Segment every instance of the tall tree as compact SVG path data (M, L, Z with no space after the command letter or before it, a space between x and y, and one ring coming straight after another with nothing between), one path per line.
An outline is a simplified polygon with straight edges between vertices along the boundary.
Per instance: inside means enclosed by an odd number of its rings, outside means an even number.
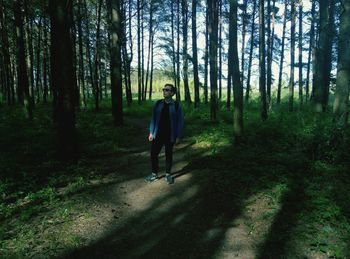
M16 29L17 49L17 80L18 88L17 93L19 102L24 105L26 110L26 114L29 119L32 119L32 102L29 91L29 83L27 69L25 47L26 46L25 41L24 34L23 17L21 9L22 5L21 0L14 0L13 5L14 3L14 12Z
M302 27L303 9L303 5L302 0L299 0L299 30L298 41L299 54L298 52L299 58L299 81L299 98L300 106L304 105L303 104L303 75L302 71L303 69L302 50L302 43L303 31Z
M295 27L296 17L295 0L291 0L291 36L290 43L291 41L290 62L290 72L289 91L289 111L293 111L294 99L294 78L295 58Z
M234 91L234 115L233 119L234 125L234 132L235 140L239 141L242 135L243 131L243 91L239 69L238 49L237 38L237 8L238 4L237 0L230 0L229 28L229 48L232 48L229 52L230 55L229 60L229 66L230 74L232 78Z
M266 77L265 72L266 68L265 59L265 29L264 8L264 2L263 0L259 0L259 86L261 102L262 107L261 108L261 117L264 122L267 118L267 107L266 88Z
M110 42L110 55L111 61L110 65L111 73L111 84L112 112L115 126L121 126L123 123L123 117L122 94L122 73L121 68L122 64L121 55L121 35L122 29L121 10L120 8L121 4L119 0L107 0L108 9L110 10L109 18Z
M252 19L251 27L250 44L249 56L248 63L247 81L246 84L246 94L245 98L246 102L249 100L250 90L251 89L250 82L251 78L252 60L254 47L255 41L254 42L255 28L255 17L257 6L257 0L253 0L253 4Z
M222 41L222 26L223 28L222 21L223 20L222 13L222 0L219 0L219 32L218 47L219 51L218 70L218 79L219 87L218 85L219 95L219 100L221 100L222 96L222 48L223 50Z
M315 34L315 16L316 10L315 12L316 6L316 0L312 0L311 17L311 22L310 20L311 25L310 32L310 36L308 52L307 72L306 78L305 93L305 101L308 102L309 100L309 94L310 76L311 62L311 58L312 54L315 50L315 46L314 42L315 42L314 38Z
M1 68L4 73L4 75L3 82L6 94L6 99L8 104L13 104L15 99L14 97L15 93L13 88L13 84L11 68L11 61L9 49L9 42L7 26L4 8L3 4L3 0L1 0L0 3L0 21L1 52L0 52L3 58L3 62L2 63L3 67Z
M183 42L183 51L182 55L183 63L183 78L184 82L185 100L187 103L191 103L191 99L189 87L188 78L188 54L187 49L188 35L188 7L187 0L182 0L182 22Z
M211 103L211 110L210 116L212 121L216 121L217 117L218 101L218 95L217 91L218 89L217 84L218 72L217 65L218 67L217 61L218 39L218 11L219 7L218 4L218 0L207 0L208 15L208 19L209 25L208 23L209 41L209 54L210 76L210 85L211 93L210 91L211 97L210 101Z
M315 53L315 67L313 79L313 87L315 110L317 112L325 112L327 109L330 77L331 63L331 57L332 43L333 33L332 28L334 21L333 22L334 8L334 0L320 0L319 5L319 11L320 15L319 22L319 38Z
M277 101L276 99L277 104L280 104L281 98L282 80L283 68L284 58L285 40L286 31L287 15L288 1L285 1L283 23L282 41L281 46L281 55L279 67L278 87L277 94Z
M208 72L209 54L209 34L208 30L209 18L209 14L208 1L207 4L205 14L205 25L206 23L205 30L205 42L204 61L204 87L203 85L204 91L204 103L207 104L208 102Z
M95 88L93 89L94 91L95 105L95 110L97 111L99 110L100 88L100 73L99 69L100 57L100 39L101 23L101 19L102 5L103 1L99 0L98 3L97 10L97 14L96 35L95 47L94 60L94 75L93 80L94 78L94 84Z
M58 139L58 147L59 154L62 158L69 159L75 158L78 154L78 147L75 124L75 88L73 64L73 48L71 30L71 22L72 20L70 16L72 8L72 0L57 1L55 0L50 0L49 5L51 21L51 70L52 86L57 92L57 100L54 104L54 112L56 120Z
M340 25L339 31L338 46L338 54L337 75L336 82L337 82L334 102L333 111L334 116L334 120L336 127L342 130L345 128L347 123L349 110L349 100L350 78L350 50L349 46L350 32L350 2L346 0L341 0Z
M137 44L138 60L137 71L137 75L138 81L137 79L138 85L138 103L140 104L142 100L142 85L141 62L141 11L141 0L137 0Z
M197 0L192 0L192 40L193 60L193 71L194 81L195 103L195 107L198 107L199 101L200 103L199 92L199 86L198 67L198 63L197 44L197 31L196 14L197 8L196 10L197 4Z

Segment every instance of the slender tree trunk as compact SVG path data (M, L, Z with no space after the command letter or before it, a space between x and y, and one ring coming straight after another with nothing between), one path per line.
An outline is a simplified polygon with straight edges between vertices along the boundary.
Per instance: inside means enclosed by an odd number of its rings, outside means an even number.
M175 14L174 9L174 1L171 1L171 31L172 39L171 37L172 51L172 56L173 74L174 85L177 89L178 88L177 84L176 75L176 63L175 46L175 37L174 30L175 32L174 23Z
M137 67L138 75L138 103L140 104L142 100L142 87L141 63L141 22L140 9L141 11L141 5L140 1L142 0L137 0L137 37L138 55L138 69Z
M41 101L40 100L40 96L42 88L41 73L41 51L41 42L42 22L42 17L39 18L38 27L38 38L36 54L36 84L37 102Z
M195 102L195 107L198 107L200 101L199 94L199 86L198 67L198 63L197 44L197 30L196 25L197 27L196 18L196 10L197 0L192 0L192 42L193 58L193 62L194 82Z
M187 52L188 30L188 7L187 0L182 0L182 13L183 43L183 52L182 56L183 62L183 71L184 83L185 97L185 101L190 104L191 103L191 99L188 81L188 56Z
M228 68L227 79L227 95L226 106L227 110L230 110L231 108L231 90L232 86L231 88L232 83L231 82L232 80L231 75L229 70ZM228 56L231 56L230 51L232 51L229 45Z
M177 0L177 60L176 58L177 66L177 84L178 88L176 94L176 100L179 101L181 100L181 96L180 81L180 11L180 0Z
M245 101L248 102L250 93L250 87L251 89L250 83L251 75L252 61L254 42L255 23L255 17L257 5L257 0L254 0L253 3L252 22L251 27L250 46L249 57L248 66L247 79L246 90Z
M17 90L19 102L25 107L27 117L31 119L33 118L32 111L32 103L31 98L29 92L29 83L27 71L27 66L25 56L26 56L25 52L25 48L26 44L24 38L24 30L22 14L21 9L21 0L14 0L13 5L14 3L14 10L16 30L17 48L17 66L18 90Z
M43 52L43 102L46 103L47 101L49 88L48 83L48 77L49 71L48 62L47 61L49 57L48 50L48 29L47 18L45 15L44 20L44 33L43 46L44 44L43 50L44 54Z
M81 9L82 5L82 4L81 0L78 0L78 12L77 16L78 16L77 22L78 30L78 34L79 54L79 77L81 84L82 93L83 97L83 104L85 108L86 106L86 96L84 71L84 67L83 42L82 20L82 18L83 14Z
M119 0L107 0L107 4L108 10L110 10L109 18L110 40L110 58L111 62L110 66L111 72L111 81L112 103L112 112L115 126L119 126L123 125L123 117L122 94L122 73L121 68L122 64L121 55L121 38L122 26L121 5Z
M217 119L218 102L217 83L217 77L218 73L217 64L218 36L218 11L219 7L218 4L218 0L207 0L208 6L209 17L208 21L209 21L208 27L209 35L209 53L210 75L210 80L211 98L210 103L211 101L211 111L210 116L212 121L216 121Z
M305 90L305 102L308 102L310 97L309 94L310 77L311 63L311 56L315 49L314 41L315 35L315 12L316 1L314 0L312 1L311 16L312 14L311 23L310 36L308 54L307 73L306 85Z
M290 60L291 60L290 69L290 73L289 92L289 111L293 111L294 101L294 77L295 57L295 27L296 15L295 4L295 0L291 0L291 48L291 52L290 50L291 55Z
M85 22L86 29L86 33L85 37L86 41L86 53L88 62L89 70L88 68L91 85L91 87L92 89L94 93L96 88L95 83L95 81L93 77L93 69L91 53L90 40L90 26L88 16L88 10L86 0L84 0L85 13L86 23ZM99 103L95 104L95 110L99 105ZM89 99L89 90L87 90L88 95L87 96Z
M145 96L146 96L148 84L150 64L150 56L152 44L153 32L153 0L150 0L150 14L149 31L149 37L148 48L147 65L146 75L145 90Z
M5 86L6 92L6 96L7 104L11 105L15 103L13 101L14 93L12 90L13 84L11 73L12 75L11 68L11 61L9 49L9 43L7 27L6 19L4 11L3 0L1 0L0 3L0 21L1 43L3 60L4 78L3 82Z
M32 104L33 109L35 104L34 76L34 63L33 42L33 36L31 32L33 31L32 26L32 21L30 20L28 6L28 0L24 0L24 36L26 40L25 41L25 47L27 51L26 59L29 83L29 88L31 99Z
M266 84L265 65L266 67L265 60L265 32L264 11L264 2L263 0L259 0L259 87L261 99L261 106L262 104L261 113L261 117L264 122L267 118L267 108L266 89Z
M238 21L237 12L237 8L238 4L237 0L230 0L230 20L229 18L230 23L229 34L229 44L231 49L230 53L229 62L230 63L229 68L231 76L232 76L234 93L234 117L233 115L234 133L235 141L239 142L242 136L243 132L243 91L239 69L238 49L237 38L237 19Z
M154 34L152 35L151 44L152 44L151 48L150 52L151 50L150 56L151 54L151 61L150 78L150 88L149 97L150 101L152 99L152 95L153 81L153 71L154 61L154 57L153 53L154 49L153 45L154 41Z
M99 0L98 4L97 15L96 37L95 49L94 62L94 84L95 88L94 89L95 107L95 111L98 111L99 109L100 89L100 85L99 80L100 82L99 65L100 59L99 55L100 55L99 51L100 37L100 32L101 14L102 4L102 0Z
M129 40L129 48L128 67L128 77L127 79L129 87L128 89L128 93L127 97L128 99L127 101L130 106L132 102L132 94L131 75L131 65L133 58L133 47L132 28L132 21L131 23L132 17L132 0L129 0Z
M248 2L244 1L242 6L243 10L242 23L242 43L241 60L241 82L243 86L244 78L244 67L245 49L245 42L246 34L247 16L247 3ZM255 22L253 21L252 21L253 23Z
M142 20L141 27L141 80L142 96L142 100L145 100L146 93L145 88L145 81L144 58L144 22L143 24L144 18L144 0L141 0L141 22Z
M271 44L271 0L268 0L267 3L267 22L266 20L267 26L266 25L267 31L267 42L266 69L266 85L267 101L267 105L269 108L271 101L271 75L272 77L271 67L272 61L271 63L269 52L270 54Z
M205 61L204 68L204 101L206 105L208 102L208 72L209 54L209 35L208 31L209 23L209 10L208 5L207 3L206 14L205 39L205 52L204 57Z
M299 0L299 34L298 38L299 42L299 81L299 97L300 107L302 107L303 103L303 76L302 72L303 66L302 61L303 63L302 56L302 40L303 34L302 23L303 11L302 2L303 1Z
M283 67L284 57L285 39L286 30L287 14L288 1L285 1L283 24L282 43L281 42L282 47L281 52L281 57L279 67L279 76L278 83L277 100L277 104L280 104L281 98L282 80Z
M349 109L349 100L350 78L350 50L349 46L350 32L350 2L346 0L341 0L340 25L339 30L338 53L337 76L337 82L334 102L333 107L334 121L336 129L344 130L347 124Z
M51 71L53 88L57 90L57 101L54 107L54 112L56 115L56 121L58 137L58 153L62 159L75 159L78 155L78 147L76 130L75 125L75 106L76 102L75 97L75 88L73 62L73 47L71 35L72 18L70 17L72 8L72 1L68 0L61 1L51 0L49 2L49 6L51 18L51 63L52 67Z
M219 91L219 100L221 100L222 96L222 0L218 0L219 2L219 43L218 41L219 54L218 73Z

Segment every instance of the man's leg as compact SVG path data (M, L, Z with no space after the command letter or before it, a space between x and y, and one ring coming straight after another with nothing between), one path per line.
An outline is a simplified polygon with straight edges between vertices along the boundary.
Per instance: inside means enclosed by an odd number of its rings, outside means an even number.
M158 174L159 165L158 162L158 157L160 152L163 145L162 141L161 141L157 138L153 140L151 146L151 159L152 173Z
M173 157L173 145L175 144L169 141L165 143L165 147L166 163L166 182L167 180L168 184L172 184L173 183L173 179L170 174L171 172L172 163Z

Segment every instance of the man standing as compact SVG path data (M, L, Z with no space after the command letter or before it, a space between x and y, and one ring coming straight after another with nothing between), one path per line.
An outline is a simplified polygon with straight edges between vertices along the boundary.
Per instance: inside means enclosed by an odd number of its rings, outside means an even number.
M182 109L179 102L173 100L172 98L176 92L176 88L171 84L165 84L163 90L164 100L158 100L154 106L150 125L148 138L151 143L151 154L152 174L146 177L146 181L152 182L158 180L158 156L163 146L165 146L166 168L166 172L165 179L168 184L174 183L174 179L171 175L172 160L174 143L178 143L182 137L184 122L184 117Z

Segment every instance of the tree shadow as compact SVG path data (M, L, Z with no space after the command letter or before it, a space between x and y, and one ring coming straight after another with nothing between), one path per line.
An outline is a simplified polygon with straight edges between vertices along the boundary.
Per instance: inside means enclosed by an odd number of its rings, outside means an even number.
M291 182L291 188L282 201L282 208L264 246L266 248L273 244L275 238L281 231L292 230L296 214L303 208L300 204L291 210L292 203L297 199L303 199L302 190L302 178L290 179L293 168L288 169L286 165L282 165L284 172L282 176L276 173L271 173L271 165L281 167L282 160L274 153L267 156L264 150L257 151L256 147L248 153L243 151L248 147L243 146L222 150L214 155L192 160L189 165L174 174L175 179L189 174L189 179L185 181L180 181L169 188L175 188L165 194L160 194L158 198L154 199L148 208L111 227L105 236L93 243L64 255L63 258L201 258L205 257L213 258L221 251L227 230L233 226L233 221L242 215L248 198L264 190L275 186L286 179ZM294 214L287 217L287 225L283 228L277 228L277 224L282 224L285 216L290 212ZM286 247L288 236L279 241L280 247ZM286 250L281 250L277 255L282 255ZM232 252L239 252L239 245ZM256 152L260 153L261 157L257 156ZM230 154L236 154L233 158ZM303 168L304 163L300 163Z

